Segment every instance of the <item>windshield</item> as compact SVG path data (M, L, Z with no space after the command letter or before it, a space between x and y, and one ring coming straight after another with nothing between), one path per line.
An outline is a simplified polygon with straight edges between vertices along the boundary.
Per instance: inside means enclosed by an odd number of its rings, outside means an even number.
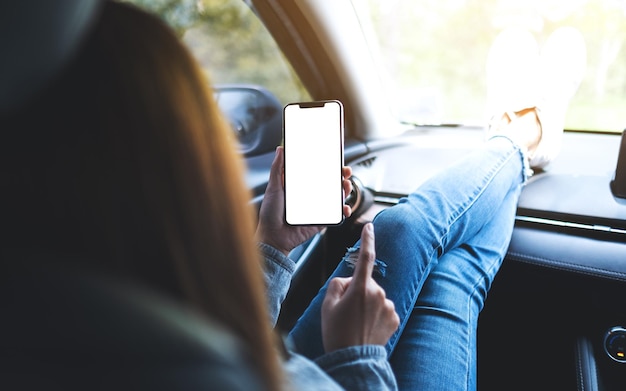
M540 44L559 26L575 26L585 37L588 55L586 76L571 103L565 125L566 129L621 132L626 125L626 36L626 0L441 0L433 1L367 0L370 14L360 17L371 17L380 48L381 62L389 78L397 117L403 121L419 124L439 124L446 123L483 125L486 93L485 62L490 45L498 33L508 26L522 27L531 31Z

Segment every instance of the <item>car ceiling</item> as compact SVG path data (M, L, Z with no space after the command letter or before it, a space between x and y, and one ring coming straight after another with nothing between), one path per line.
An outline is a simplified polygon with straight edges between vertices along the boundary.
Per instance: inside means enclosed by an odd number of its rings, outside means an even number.
M2 40L3 58L8 59L0 62L0 113L18 105L41 88L63 65L75 50L86 31L97 15L101 0L59 0L52 2L45 2L34 0L22 0L18 2L10 1L0 3L0 14L2 18L0 25L0 36ZM14 39L17 35L21 39Z

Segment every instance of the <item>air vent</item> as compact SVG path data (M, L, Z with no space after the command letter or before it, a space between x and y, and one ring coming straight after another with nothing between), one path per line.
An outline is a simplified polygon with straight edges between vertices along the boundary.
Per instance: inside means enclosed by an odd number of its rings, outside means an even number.
M357 166L368 168L371 167L376 159L376 156L372 156L360 161L355 164Z

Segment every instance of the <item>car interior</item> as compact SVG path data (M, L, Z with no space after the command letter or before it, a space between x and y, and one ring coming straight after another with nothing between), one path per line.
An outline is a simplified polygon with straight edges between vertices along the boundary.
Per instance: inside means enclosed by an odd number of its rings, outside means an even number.
M570 131L565 133L561 155L543 172L536 172L523 190L519 203L513 237L504 263L491 289L479 320L478 339L478 389L620 390L626 379L624 363L626 308L622 300L626 279L626 200L619 188L626 186L622 172L626 157L620 129L615 132ZM285 33L284 26L305 26L325 30L333 18L341 18L344 25L352 22L339 4L329 12L311 1L270 8L265 2L253 2L263 21L281 17L290 19L279 24L265 23L291 63L319 60L319 69L334 66L355 69L351 62L359 62L359 71L322 86L307 78L316 72L305 73L301 79L315 98L352 96L347 102L345 160L354 169L355 191L350 200L357 201L355 216L339 227L332 227L293 254L300 262L283 310L280 326L289 329L334 268L347 248L358 238L361 224L372 219L375 213L396 203L421 183L482 142L484 126L458 125L420 126L394 137L381 138L388 111L359 113L365 103L353 99L377 99L375 77L366 69L368 61L353 54L345 59L342 34L333 35L331 44L325 41L333 31ZM365 128L372 132L366 140L354 140L349 133ZM263 188L256 181L258 172L249 177L252 189ZM306 40L306 45L295 46L294 39ZM314 53L302 53L304 47L317 49ZM367 107L378 107L381 102L370 102ZM349 41L358 47L352 35ZM313 88L325 88L317 94ZM308 25L301 19L305 13Z
M512 240L502 267L495 280L478 323L478 388L482 390L519 389L548 390L623 390L626 383L626 155L625 117L621 114L622 123L615 123L611 129L590 129L568 123L559 157L546 168L533 174L520 197ZM353 215L340 225L328 227L290 253L297 266L290 291L283 305L278 328L287 333L340 261L346 249L358 240L363 224L483 142L484 126L476 123L437 122L409 123L398 120L388 100L388 81L380 75L380 60L370 45L370 26L363 22L361 1L300 1L251 0L238 2L259 19L300 81L305 94L285 99L262 82L214 79L215 96L238 137L247 166L246 179L254 207L260 208L276 146L281 143L281 118L286 99L339 100L345 107L344 162L353 168L353 190L346 200L353 208ZM141 389L187 389L201 384L200 368L212 368L215 389L255 389L253 375L246 369L236 343L230 340L227 332L178 310L165 300L149 296L133 287L120 287L109 282L87 282L51 271L36 274L26 270L3 281L1 302L8 322L2 322L1 356L3 384L29 389L62 382L65 368L85 364L74 361L78 355L100 357L90 368L106 367L125 350L135 362L151 362L141 368L157 375L151 385L142 382L146 372L118 373ZM59 70L96 14L99 1L58 0L53 7L44 1L31 0L0 5L0 36L8 61L0 61L0 113L22 103ZM71 386L82 388L102 373L85 371ZM60 48L52 52L22 51L23 47ZM52 349L70 352L60 361ZM99 332L106 336L95 346L93 336ZM76 290L93 304L74 299ZM194 7L193 2L178 1L181 7ZM94 306L107 310L95 314L88 309ZM14 31L32 32L17 39ZM133 1L149 9L148 1ZM42 13L31 12L36 5ZM121 340L137 344L117 344ZM55 322L61 316L67 323Z

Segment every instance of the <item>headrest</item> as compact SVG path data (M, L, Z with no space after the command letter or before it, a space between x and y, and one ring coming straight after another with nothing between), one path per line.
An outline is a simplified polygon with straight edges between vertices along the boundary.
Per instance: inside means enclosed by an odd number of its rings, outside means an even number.
M0 1L0 48L2 48L2 61L0 61L0 115L17 107L39 90L61 69L75 51L97 17L102 0L21 0L17 1Z

